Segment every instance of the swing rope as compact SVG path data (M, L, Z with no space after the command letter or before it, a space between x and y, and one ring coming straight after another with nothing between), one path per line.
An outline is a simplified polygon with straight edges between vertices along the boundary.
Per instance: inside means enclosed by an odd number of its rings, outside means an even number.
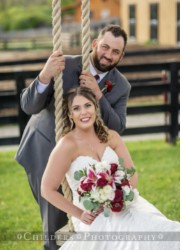
M82 0L82 16L81 20L82 36L82 69L88 71L89 69L89 62L90 44L90 0Z
M62 105L63 87L62 72L61 72L54 78L55 84L54 82L54 87L55 93L54 91L55 103L55 131L56 139L55 137L56 143L57 143L61 136L62 128L62 118L61 120L62 114ZM61 18L60 1L58 0L53 0L52 5L52 22L53 28L52 32L53 38L53 51L57 50L62 51L61 31Z
M90 18L89 20L90 12L90 0L82 0L82 60L83 70L88 70L89 66L90 41ZM62 113L63 91L63 85L62 72L61 72L54 78L55 84L54 82L54 87L55 93L54 91L55 105L55 137L56 143L57 143L61 136L63 124L62 117ZM53 51L58 50L62 51L61 28L61 15L60 0L53 0L52 3L52 23L53 29L52 33L53 37ZM70 201L72 201L72 192L67 181L66 177L65 177L62 182L62 190L65 198L66 198ZM69 232L74 232L74 228L69 214L67 214L68 218L68 222Z

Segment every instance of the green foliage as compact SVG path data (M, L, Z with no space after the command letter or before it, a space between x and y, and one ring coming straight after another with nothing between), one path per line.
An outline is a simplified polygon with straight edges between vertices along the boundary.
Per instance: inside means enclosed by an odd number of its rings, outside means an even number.
M104 207L104 211L102 212L104 212L104 216L107 217L109 217L110 211L111 210L107 207Z
M0 29L4 30L5 31L20 30L31 29L29 28L52 27L52 1L50 0L45 1L44 2L42 1L34 3L34 1L29 2L24 1L24 4L22 5L13 4L11 7L7 5L3 5L3 8L0 8ZM74 0L69 0L65 1L65 0L60 2L62 6L63 7L71 4L74 3ZM64 13L65 14L73 14L75 10L69 10Z
M51 9L47 6L37 6L32 6L26 7L22 6L18 6L12 7L3 12L0 12L0 23L1 29L6 30L4 31L19 30L23 30L31 28L47 27L51 27L52 18L51 13Z
M162 141L154 141L156 140L148 142L146 141L137 142L137 143L132 142L127 144L129 148L134 164L138 173L139 178L138 187L141 195L154 205L163 213L170 219L180 221L179 212L180 206L179 202L180 198L180 189L179 185L180 181L180 143L178 142L176 146L166 143Z
M81 170L77 171L74 173L74 179L78 181L84 176L86 176L86 169Z
M94 208L94 204L89 200L84 200L83 204L86 209L87 210L88 210L92 211Z
M42 241L26 241L23 237L23 233L30 232L41 232L42 230L41 222L39 212L39 208L34 199L30 189L24 169L18 165L14 159L15 152L2 152L0 155L0 188L1 192L0 199L0 222L1 220L0 229L0 248L8 250L22 250L26 249L33 250L37 250L41 249L42 245ZM18 239L18 233L22 233L22 239Z
M64 1L60 1L62 7L70 5L74 3L75 3L76 0L62 0ZM52 0L48 0L48 1L51 5L52 1Z
M37 240L31 241L23 239L19 240L15 238L18 232L36 232L41 233L42 228L40 219L39 208L34 199L30 189L24 169L15 162L14 158L15 152L0 152L0 188L1 192L0 201L0 241L4 237L6 239L0 243L0 248L8 250L38 250L43 249L43 244L42 240ZM127 142L127 144L139 177L139 181L138 188L141 195L154 205L164 214L170 219L179 221L179 194L180 152L180 146L179 141L176 146L168 144L163 141L143 141L139 142Z

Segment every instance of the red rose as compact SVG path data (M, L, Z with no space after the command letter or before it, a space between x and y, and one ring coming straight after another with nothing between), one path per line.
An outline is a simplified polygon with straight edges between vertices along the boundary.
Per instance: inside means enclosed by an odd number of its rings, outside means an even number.
M111 202L112 207L111 208L112 211L115 212L120 212L122 210L123 206L123 202L121 201L119 202Z
M110 168L112 176L117 170L118 166L118 165L114 163L110 164L111 168Z
M107 92L110 92L112 90L113 86L112 82L108 80L105 82L105 84Z
M104 178L99 178L97 182L97 186L99 187L103 187L107 185L108 183L108 181Z
M115 192L115 197L114 199L111 203L112 206L111 209L113 212L120 212L122 210L123 206L123 194L122 190L118 189L116 189Z
M85 191L90 191L92 189L93 183L84 183L84 180L82 180L80 184L81 189Z
M115 192L114 202L121 202L123 199L123 194L122 190L118 189L116 189Z

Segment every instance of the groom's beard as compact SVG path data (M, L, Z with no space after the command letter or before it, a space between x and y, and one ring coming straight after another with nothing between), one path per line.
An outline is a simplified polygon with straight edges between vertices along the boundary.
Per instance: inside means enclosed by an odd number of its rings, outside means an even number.
M100 60L98 57L97 50L97 48L94 48L92 54L93 61L94 65L96 68L97 69L102 72L106 72L111 70L115 67L116 67L120 60L120 59L116 62L112 64L108 65L102 64L100 62L101 59L103 58L109 62L111 62L111 60L106 58L105 56L101 56Z

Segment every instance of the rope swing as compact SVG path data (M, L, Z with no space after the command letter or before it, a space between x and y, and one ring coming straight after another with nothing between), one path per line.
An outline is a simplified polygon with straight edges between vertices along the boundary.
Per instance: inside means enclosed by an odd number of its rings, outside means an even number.
M61 136L63 122L62 119L62 113L63 93L63 85L62 72L61 72L54 78L55 84L54 82L54 87L55 93L54 91L55 105L55 137L56 143L58 142ZM53 51L58 50L62 51L61 30L61 14L60 1L58 0L53 0L52 5L52 12L53 38ZM65 197L70 201L72 201L72 193L65 176L63 180L62 185L62 190ZM69 230L74 232L74 230L73 226L69 217L71 216L67 215L68 217Z
M89 66L90 41L90 0L82 0L82 26L81 24L82 30L82 64L83 70L88 70ZM62 113L63 91L63 85L62 72L61 72L54 78L55 84L54 82L54 87L55 93L54 91L55 105L55 137L56 143L57 143L61 136L63 124L62 117ZM62 51L61 30L61 15L60 0L53 0L52 3L52 23L53 47L53 51L58 50ZM70 201L72 201L72 193L66 178L66 176L62 182L62 190L65 198L66 198ZM57 233L65 232L65 231L74 232L74 228L72 222L70 218L70 215L67 214L69 220L68 221L68 225L69 229L67 229L67 226L64 227L56 232ZM64 232L63 229L64 228Z
M82 69L88 71L89 69L89 62L90 44L90 0L82 0L82 16L81 20L82 36Z

